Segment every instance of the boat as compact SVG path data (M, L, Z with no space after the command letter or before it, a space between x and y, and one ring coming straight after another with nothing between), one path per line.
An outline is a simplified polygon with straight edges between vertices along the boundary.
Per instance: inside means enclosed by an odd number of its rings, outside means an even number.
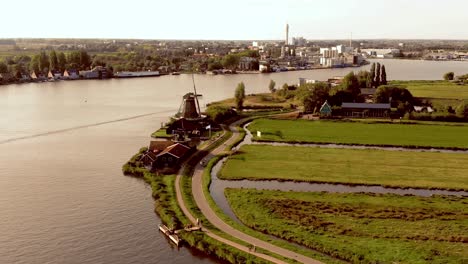
M119 78L130 78L147 77L155 77L160 76L160 75L159 71L140 71L138 72L118 72L114 74L114 77Z
M174 71L176 72L172 72L172 75L180 75L180 72Z

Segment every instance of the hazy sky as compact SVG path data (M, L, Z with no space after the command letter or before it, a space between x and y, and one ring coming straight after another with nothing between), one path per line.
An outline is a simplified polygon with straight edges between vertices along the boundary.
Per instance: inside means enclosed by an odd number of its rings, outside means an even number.
M347 39L353 31L353 38L419 38L468 39L468 0L285 0L281 1L271 0L163 0L121 0L109 1L87 0L69 1L57 0L35 1L3 0L0 17L0 38L23 37L66 38L128 38L161 39L283 39L286 21L290 26L290 36L302 36L308 39Z

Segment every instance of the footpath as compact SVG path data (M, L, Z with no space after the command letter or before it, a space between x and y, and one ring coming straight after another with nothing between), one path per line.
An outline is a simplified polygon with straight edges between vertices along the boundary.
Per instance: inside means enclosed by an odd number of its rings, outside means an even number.
M246 234L234 228L223 221L210 206L204 194L202 181L203 177L204 167L197 163L192 178L192 194L198 207L211 224L220 230L229 235L256 247L261 248L290 259L303 263L317 264L322 262L283 248L277 246ZM223 243L253 255L275 263L287 263L283 261L265 254L253 251L248 247L232 241L211 232L205 228L202 230L209 236ZM235 127L246 120L240 120L230 125L229 129L234 133L224 144L219 146L207 154L205 158L208 161L225 150L226 146L232 144L239 137L239 132ZM197 220L189 211L182 197L180 182L182 175L179 173L176 178L175 186L176 190L177 201L182 210L194 225L197 225Z

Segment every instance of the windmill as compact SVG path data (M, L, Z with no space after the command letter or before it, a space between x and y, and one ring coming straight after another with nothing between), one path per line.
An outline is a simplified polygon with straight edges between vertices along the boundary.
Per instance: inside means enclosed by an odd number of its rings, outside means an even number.
M193 92L188 93L183 96L182 102L176 115L177 118L184 118L188 120L200 120L204 118L201 114L200 105L197 97L201 97L202 95L197 94L193 73L192 72L192 76L193 86L194 92L192 93Z

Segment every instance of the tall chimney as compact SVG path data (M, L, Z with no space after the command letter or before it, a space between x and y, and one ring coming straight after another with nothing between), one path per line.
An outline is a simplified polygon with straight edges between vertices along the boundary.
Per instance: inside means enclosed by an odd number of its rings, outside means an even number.
M286 36L285 45L288 45L289 43L289 26L290 25L286 24Z

